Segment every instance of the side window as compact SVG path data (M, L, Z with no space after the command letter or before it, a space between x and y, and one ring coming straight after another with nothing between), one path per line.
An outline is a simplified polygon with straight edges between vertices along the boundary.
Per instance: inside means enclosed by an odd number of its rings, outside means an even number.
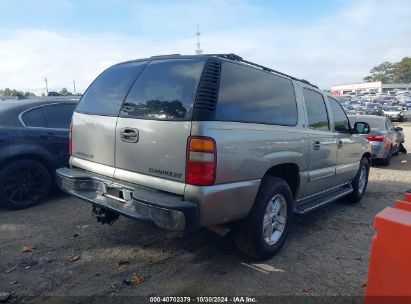
M325 104L323 97L320 93L314 91L306 88L303 89L303 94L305 101L307 112L309 128L317 130L325 131L330 130L328 116Z
M296 99L292 82L288 79L266 72L238 64L228 62L224 62L222 66L219 95L218 100L215 117L216 120L227 121L234 121L292 126L296 125L298 119Z
M63 104L61 105L51 105L43 107L43 112L47 122L47 126L50 128L69 129L69 127L75 106L74 104Z
M89 87L81 99L77 108L76 111L91 114L102 115L117 116L120 110L121 105L132 83L145 66L146 62L128 62L130 63L119 64L111 67L104 71Z
M343 109L339 103L334 98L328 97L328 101L329 101L331 107L331 111L333 115L334 121L334 127L335 131L340 132L348 132L350 128L349 127L349 122L347 117Z
M34 109L26 112L22 115L22 119L24 123L27 127L46 127L47 123L45 118L43 114L43 107L39 107Z

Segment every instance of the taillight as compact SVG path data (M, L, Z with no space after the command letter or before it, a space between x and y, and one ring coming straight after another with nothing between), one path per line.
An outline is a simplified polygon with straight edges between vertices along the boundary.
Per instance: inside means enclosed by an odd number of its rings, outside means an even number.
M69 155L72 156L72 123L70 123L69 138Z
M187 147L186 174L186 182L187 184L203 186L212 185L215 183L216 167L217 158L216 151L216 145L214 139L205 137L190 136L188 140Z
M366 136L366 139L369 141L374 141L381 142L385 141L386 138L385 135L379 134L372 134L374 135L370 135Z

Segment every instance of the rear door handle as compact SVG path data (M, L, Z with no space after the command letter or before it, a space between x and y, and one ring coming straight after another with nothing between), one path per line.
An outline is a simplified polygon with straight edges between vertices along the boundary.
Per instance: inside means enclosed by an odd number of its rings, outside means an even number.
M337 144L337 148L340 149L342 148L343 144L342 140L338 140Z
M121 131L121 137L122 141L130 143L134 143L138 142L139 138L139 133L137 129L131 128L123 128Z
M319 141L317 141L313 143L313 149L316 150L320 150L321 145Z

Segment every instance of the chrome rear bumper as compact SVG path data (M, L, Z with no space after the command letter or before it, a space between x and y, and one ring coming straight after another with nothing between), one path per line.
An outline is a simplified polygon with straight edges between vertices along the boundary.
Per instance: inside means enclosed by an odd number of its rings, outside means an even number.
M196 228L198 219L198 206L194 203L184 201L182 196L143 187L79 169L60 168L56 170L57 182L60 189L70 194L80 198L96 207L100 207L136 220L149 220L155 223L159 227L171 230L186 230ZM118 196L112 195L112 190L119 194Z

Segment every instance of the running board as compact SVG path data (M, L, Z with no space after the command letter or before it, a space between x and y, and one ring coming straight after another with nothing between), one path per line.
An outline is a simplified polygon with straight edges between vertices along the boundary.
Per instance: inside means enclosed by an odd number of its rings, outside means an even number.
M302 199L296 202L294 212L298 214L304 214L309 212L319 207L336 200L346 195L350 194L353 190L351 184L346 184L339 187L323 192L307 198Z

